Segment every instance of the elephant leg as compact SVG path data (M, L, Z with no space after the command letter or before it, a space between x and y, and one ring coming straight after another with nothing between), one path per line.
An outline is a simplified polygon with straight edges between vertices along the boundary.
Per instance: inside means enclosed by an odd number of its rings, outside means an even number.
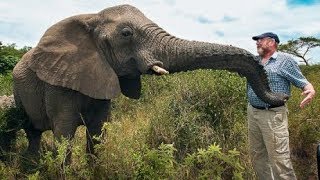
M46 88L45 103L46 101L46 111L49 119L52 124L52 128L55 139L61 142L62 138L66 138L68 140L72 139L78 126L80 125L80 115L79 106L77 102L77 93L73 91L64 88L51 86L52 85L47 85ZM71 155L71 150L70 145L68 142L67 157L67 162Z
M66 112L61 115L54 118L53 119L54 125L53 130L54 136L60 140L62 136L63 137L67 139L71 139L73 138L78 125L79 125L80 119L80 114L78 113L70 113Z
M102 129L103 123L109 119L110 113L110 100L94 100L94 101L90 103L90 107L84 114L84 122L87 128L86 133L87 141L86 152L90 154L94 154L94 145L98 144L99 142L100 141L95 138L92 137L97 136L98 136L102 133Z
M35 155L39 155L40 143L42 132L42 131L32 128L27 128L26 127L25 132L27 136L27 140L28 138L29 143L27 151L28 154Z
M70 140L74 139L73 138L78 125L77 122L79 122L80 116L79 114L75 113L62 113L62 115L57 117L53 118L54 124L53 133L56 140L60 143L62 142L62 138L64 138L69 142L67 142L66 161L65 161L68 165L71 161L71 147ZM55 149L59 148L55 146Z
M29 143L27 149L22 155L27 158L22 158L21 161L21 167L23 172L27 172L33 169L37 168L38 164L40 160L40 144L41 136L43 131L36 129L30 124L29 126L24 128L27 138Z

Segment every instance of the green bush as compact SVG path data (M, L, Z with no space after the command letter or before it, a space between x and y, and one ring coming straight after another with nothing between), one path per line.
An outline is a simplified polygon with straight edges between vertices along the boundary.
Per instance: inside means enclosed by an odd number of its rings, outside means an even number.
M0 55L0 74L3 74L7 72L12 70L19 60L19 57L11 56L3 56L1 57Z
M18 49L15 44L11 44L3 45L0 41L0 74L2 74L11 71L19 60L25 53L31 49L31 47L25 47Z
M56 152L54 151L47 151L42 154L39 165L39 169L35 175L45 179L90 179L90 177L93 177L93 173L92 169L88 163L87 155L80 149L84 147L78 145L74 143L74 140L69 140L62 137L61 141L55 141L54 143L56 148Z
M21 129L23 127L23 123L27 120L24 112L17 108L10 108L6 109L0 109L0 157L2 153L6 153L5 151L9 150L12 144L15 140L17 131Z
M202 71L197 72L191 72L177 77L174 77L168 82L176 84L176 89L168 96L164 100L156 109L154 116L150 123L150 137L149 142L156 147L163 142L168 143L173 143L177 149L177 154L178 159L183 159L187 153L193 153L200 147L204 148L213 143L217 142L224 148L242 147L246 137L245 124L245 110L246 105L245 94L245 81L233 73L224 72ZM216 78L221 76L225 78Z
M186 157L184 162L183 169L183 178L186 179L234 179L239 180L243 179L243 174L244 168L240 162L240 152L235 150L230 150L226 153L222 152L220 146L215 144L209 146L208 149L198 149L198 151Z
M135 164L134 179L171 179L175 177L176 169L175 170L176 164L175 159L173 154L174 154L175 149L172 144L162 144L157 148L159 149L149 149L147 148L140 152L137 152L134 157Z

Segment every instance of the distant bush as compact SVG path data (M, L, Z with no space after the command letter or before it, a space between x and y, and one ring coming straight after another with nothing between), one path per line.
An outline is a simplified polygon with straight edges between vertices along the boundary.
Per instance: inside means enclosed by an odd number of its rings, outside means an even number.
M32 48L26 46L22 48L17 48L15 44L13 44L3 45L0 41L0 74L2 74L12 70L16 64L26 52L30 50Z
M2 56L4 57L0 57L0 74L2 74L11 70L12 70L19 60L19 58L14 56Z

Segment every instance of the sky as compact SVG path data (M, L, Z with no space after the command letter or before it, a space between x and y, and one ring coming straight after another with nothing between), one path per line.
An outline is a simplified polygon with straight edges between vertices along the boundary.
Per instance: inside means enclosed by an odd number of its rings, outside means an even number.
M134 6L141 10L145 15L174 36L185 39L233 45L243 48L257 55L255 43L250 37L266 32L275 32L279 37L282 44L289 40L296 39L300 37L309 36L320 38L320 0L218 0L129 0L0 0L0 41L5 44L15 43L18 47L29 46L34 48L47 28L61 20L74 15L90 13L96 13L108 7L123 4L129 4ZM320 48L316 48L307 57L312 58L310 62L316 63L320 63Z

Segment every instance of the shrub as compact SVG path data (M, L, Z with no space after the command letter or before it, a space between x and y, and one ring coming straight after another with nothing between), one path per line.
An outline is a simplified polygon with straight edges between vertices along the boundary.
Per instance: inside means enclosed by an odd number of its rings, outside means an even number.
M175 176L176 168L175 170L176 164L175 159L173 155L175 149L172 144L162 144L157 148L159 149L149 149L147 148L140 152L137 152L134 157L135 163L134 179L171 179Z
M3 152L1 154L1 151L6 151L10 149L10 147L15 140L16 136L16 132L22 128L23 127L23 123L27 120L24 112L17 108L10 108L6 109L0 109L0 157Z
M192 154L185 158L184 164L182 170L184 179L234 179L239 180L243 178L244 167L240 163L240 153L234 149L230 150L226 153L222 152L220 147L214 143L207 148L209 149L198 149L198 151Z
M246 102L245 97L245 82L239 77L232 73L225 72L203 71L193 72L183 75L185 78L173 77L170 83L174 82L177 86L170 96L165 97L156 109L152 120L151 120L149 141L153 147L157 147L162 142L169 143L173 143L177 149L177 154L178 159L183 159L189 153L193 153L199 148L203 148L215 142L219 143L224 148L243 147L246 141L245 113ZM223 79L216 77L224 77Z
M7 72L12 70L19 60L19 58L15 56L11 56L12 55L8 56L0 56L0 74L3 74Z
M73 141L61 137L61 141L55 141L56 152L54 151L47 151L41 156L40 163L40 167L41 177L47 179L89 179L93 176L93 172L91 167L89 166L87 157L85 153L80 149L84 147L76 146ZM35 175L39 176L38 174Z
M0 74L5 73L12 70L17 62L18 62L25 53L31 49L31 47L28 47L26 46L22 48L18 49L16 46L16 44L11 44L3 45L0 41Z

